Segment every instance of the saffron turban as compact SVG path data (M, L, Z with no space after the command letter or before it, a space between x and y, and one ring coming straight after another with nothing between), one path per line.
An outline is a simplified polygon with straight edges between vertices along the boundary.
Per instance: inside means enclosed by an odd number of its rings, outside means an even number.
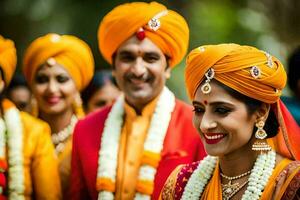
M13 75L15 71L17 60L16 49L13 41L3 38L0 34L0 66L3 71L4 75L4 80L7 86L11 80Z
M36 73L40 66L46 63L49 58L54 58L55 61L63 67L65 68L75 82L76 86L78 90L82 90L89 83L92 78L94 71L94 61L93 56L91 50L87 44L81 40L76 37L69 35L60 35L51 33L44 36L38 38L32 42L28 48L25 53L23 64L23 70L26 80L31 84L34 79Z
M267 103L275 103L279 98L286 83L287 77L283 66L278 59L265 52L249 46L242 46L235 44L222 44L218 45L212 45L202 46L193 50L187 57L185 75L185 80L189 97L193 99L197 89L205 78L205 73L211 68L215 71L214 79L247 96L261 101Z
M99 47L103 56L108 63L112 64L112 57L121 44L132 36L141 28L143 28L145 32L145 36L148 38L161 49L164 54L170 58L169 65L172 67L179 63L183 58L187 50L189 39L189 28L184 18L176 12L169 10L163 5L156 2L147 3L143 2L134 2L120 5L116 7L105 16L99 26L98 35ZM155 24L159 24L158 29L154 30L147 22L151 23L151 19Z

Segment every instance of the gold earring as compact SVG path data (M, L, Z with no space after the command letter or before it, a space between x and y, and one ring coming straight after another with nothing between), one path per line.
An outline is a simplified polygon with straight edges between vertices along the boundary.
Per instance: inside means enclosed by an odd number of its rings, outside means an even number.
M75 97L73 104L73 107L75 114L79 119L84 117L85 115L82 104L82 100L79 92L78 92Z
M263 128L265 124L263 120L259 120L255 125L257 127L257 131L255 132L255 136L257 140L256 140L252 146L252 150L257 151L263 152L264 151L269 151L271 150L271 146L267 144L267 143L264 139L268 138L267 137L267 134Z

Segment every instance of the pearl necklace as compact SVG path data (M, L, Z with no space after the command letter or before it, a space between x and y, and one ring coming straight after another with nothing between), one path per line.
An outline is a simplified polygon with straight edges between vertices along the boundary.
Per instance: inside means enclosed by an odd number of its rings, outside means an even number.
M57 155L63 151L65 147L65 143L68 139L73 133L74 128L78 120L76 116L77 115L72 115L70 122L70 124L62 130L57 133L52 133L51 137L52 139L52 141L55 146L55 151Z
M248 171L242 174L235 176L231 177L227 176L222 173L220 173L221 176L226 179L230 181L234 180L239 179L250 174L251 172L251 170Z
M243 196L242 195L242 200L258 200L262 194L262 190L263 191L274 169L275 165L276 158L276 154L273 150L264 154L260 154L257 158L254 165L250 175L249 180L248 186ZM196 170L192 174L188 181L183 193L181 200L199 200L205 187L212 175L215 167L216 167L217 157L207 156L200 162Z

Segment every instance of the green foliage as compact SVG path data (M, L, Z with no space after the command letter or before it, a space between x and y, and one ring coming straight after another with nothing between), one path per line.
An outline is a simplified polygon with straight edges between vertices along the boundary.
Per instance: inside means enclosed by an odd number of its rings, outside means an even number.
M18 64L20 69L25 48L36 38L50 32L75 35L84 40L91 46L94 55L97 68L109 68L107 63L103 59L98 49L97 32L99 24L104 15L117 5L123 3L133 1L117 0L32 0L2 0L0 3L0 34L15 41L18 51ZM206 44L227 43L233 42L243 44L253 45L269 51L279 57L284 52L284 48L278 41L274 33L270 29L269 21L265 18L263 14L253 9L253 2L259 2L256 0L242 0L238 1L230 0L160 0L159 2L176 11L183 15L188 21L190 28L190 50L198 46ZM182 99L186 99L184 87L184 61L173 70L171 79L167 83L176 94Z

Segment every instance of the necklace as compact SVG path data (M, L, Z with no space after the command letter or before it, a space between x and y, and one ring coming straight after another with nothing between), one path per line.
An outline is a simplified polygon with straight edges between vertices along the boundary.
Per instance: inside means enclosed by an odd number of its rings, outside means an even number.
M153 114L143 148L143 156L137 179L136 193L134 198L135 200L142 199L150 199L154 186L154 181L157 166L160 160L160 154L163 148L163 143L175 104L175 98L173 93L165 86L158 100L155 110ZM124 97L122 94L114 104L105 122L101 140L101 147L99 150L97 180L98 199L113 200L115 190L117 163L117 159L119 148L119 142L123 123L124 107Z
M242 174L235 176L231 177L227 176L222 173L220 173L221 177L222 177L230 181L238 179L248 175L251 173L251 170L248 171Z
M227 176L222 173L220 173L221 177L225 178L226 179L230 181L226 184L222 184L222 194L223 198L228 199L238 192L245 184L244 183L240 186L241 185L237 182L233 184L232 183L233 180L239 179L250 174L251 172L251 170L250 170L246 172L236 176L231 177Z
M272 150L266 153L258 155L253 168L250 175L247 188L245 192L242 197L242 200L258 200L262 194L263 191L274 169L275 165L276 157L276 153ZM208 181L211 177L216 166L217 157L207 156L199 164L197 168L193 173L188 181L183 193L181 200L198 200L201 196Z
M246 181L237 187L236 190L235 190L231 193L230 194L226 193L223 192L223 188L222 190L222 199L225 200L230 200L230 198L231 198L239 191L250 181L248 180ZM223 187L223 185L221 186Z
M55 151L57 155L63 151L65 147L65 143L70 137L73 133L74 128L78 120L76 116L77 115L72 115L71 120L69 125L62 130L57 133L52 133L51 137L52 139L52 141L55 146Z

